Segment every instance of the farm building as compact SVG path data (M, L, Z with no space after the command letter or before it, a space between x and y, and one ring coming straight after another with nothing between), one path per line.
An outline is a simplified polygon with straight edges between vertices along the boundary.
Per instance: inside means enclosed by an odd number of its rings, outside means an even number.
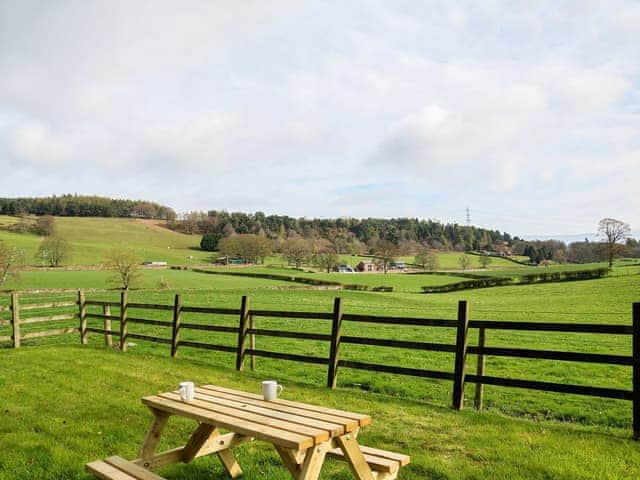
M377 272L378 270L378 266L374 262L368 261L362 261L356 266L356 270L360 272Z

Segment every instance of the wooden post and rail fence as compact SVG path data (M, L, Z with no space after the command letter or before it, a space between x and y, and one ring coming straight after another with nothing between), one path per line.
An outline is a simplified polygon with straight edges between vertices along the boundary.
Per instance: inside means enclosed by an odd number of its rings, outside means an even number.
M125 352L129 340L134 339L170 345L170 356L176 357L180 347L198 348L235 354L236 370L243 371L247 355L254 370L256 356L327 366L327 387L336 388L339 369L344 368L452 381L452 408L460 410L464 407L465 384L475 384L474 408L482 410L484 385L491 385L632 401L633 437L640 440L640 303L633 303L631 325L483 320L470 320L467 301L459 301L457 319L423 318L345 313L341 298L335 298L332 312L309 312L251 309L248 297L243 295L239 309L184 305L179 293L171 304L132 303L128 299L128 291L122 291L119 302L87 299L84 291L78 291L77 301L51 302L37 304L21 303L18 293L11 293L9 306L0 306L0 327L10 325L11 336L0 336L0 342L11 342L14 348L20 348L23 340L73 333L80 333L80 344L87 344L90 333L104 335L105 346L113 346L113 336L118 337L118 348ZM487 356L537 359L625 366L632 368L631 390L491 376L485 374ZM496 347L486 346L489 330L505 331L620 335L631 337L632 355L570 352L549 350ZM454 371L429 370L356 361L341 358L341 345L363 345L420 351L447 352L454 355ZM456 331L455 344L436 343L344 335L342 329L345 322L374 324L384 326L396 326L448 328ZM275 337L328 342L328 357L318 357L256 348L256 337ZM257 328L256 318L299 319L330 322L331 334L326 334ZM229 334L235 346L180 339L182 330L191 330ZM239 319L237 327L185 321L184 314L215 316L233 316ZM21 327L43 322L53 322L76 319L79 326L24 333ZM166 338L128 331L131 323L167 328L170 332ZM130 311L159 310L171 313L171 320L159 320L130 315ZM21 316L22 311L55 309L57 314L42 316ZM477 355L475 374L467 373L468 355ZM478 330L478 345L469 345L470 331ZM102 320L102 328L88 326L88 320ZM75 313L59 313L64 308L75 308ZM2 312L10 312L10 320L2 320ZM119 329L111 328L114 321L119 323ZM112 308L118 309L119 315L112 314ZM102 313L89 312L98 307Z

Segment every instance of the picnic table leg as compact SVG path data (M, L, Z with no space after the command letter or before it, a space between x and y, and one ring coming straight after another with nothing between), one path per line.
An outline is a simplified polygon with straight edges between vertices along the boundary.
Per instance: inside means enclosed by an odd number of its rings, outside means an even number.
M210 442L215 442L215 438L221 435L215 426L209 424L201 423L191 436L187 444L184 448L182 461L186 463L190 462L197 456L198 452ZM232 478L236 478L242 475L243 473L232 452L229 448L216 452L216 453L226 471Z
M337 443L344 453L344 456L352 471L358 480L375 480L375 477L372 472L361 451L354 434L347 434L336 438Z
M169 413L151 408L151 410L154 415L154 419L146 436L141 447L139 455L141 458L146 460L153 457L163 431L168 421L170 415Z

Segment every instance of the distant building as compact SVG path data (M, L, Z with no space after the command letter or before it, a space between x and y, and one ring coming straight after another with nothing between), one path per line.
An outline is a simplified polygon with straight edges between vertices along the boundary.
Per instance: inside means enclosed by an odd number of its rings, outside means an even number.
M165 267L167 266L167 262L165 261L144 261L143 264L144 266L159 267Z
M345 264L340 264L336 269L337 272L342 273L351 273L355 272L354 268L349 265Z
M229 264L232 265L236 265L243 264L244 263L242 259L238 258L232 258L234 257L227 259L226 255L222 257L218 257L215 262L217 264L225 265Z
M356 270L360 272L376 272L378 271L378 267L374 262L368 261L362 261L356 266Z
M401 270L406 270L407 266L405 262L391 262L389 266L390 269Z

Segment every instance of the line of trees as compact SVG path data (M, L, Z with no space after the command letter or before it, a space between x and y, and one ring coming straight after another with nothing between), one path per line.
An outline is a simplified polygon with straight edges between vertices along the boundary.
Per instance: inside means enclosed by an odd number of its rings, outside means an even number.
M171 221L177 217L174 209L149 201L124 199L113 199L104 197L76 195L66 194L68 195L46 197L0 198L0 214L16 216L29 214L42 216L46 215L84 217L129 217L163 219Z
M279 215L266 215L262 212L248 213L211 210L207 212L191 212L180 216L168 224L171 229L190 234L214 234L221 238L228 237L233 234L259 234L273 240L300 237L307 239L327 239L334 245L339 253L361 253L367 249L371 250L379 240L389 241L410 254L421 246L428 246L435 249L470 250L490 249L497 243L511 243L514 239L508 233L474 227L415 218L398 218L386 219L372 218L360 219L352 218L318 219L297 218Z

